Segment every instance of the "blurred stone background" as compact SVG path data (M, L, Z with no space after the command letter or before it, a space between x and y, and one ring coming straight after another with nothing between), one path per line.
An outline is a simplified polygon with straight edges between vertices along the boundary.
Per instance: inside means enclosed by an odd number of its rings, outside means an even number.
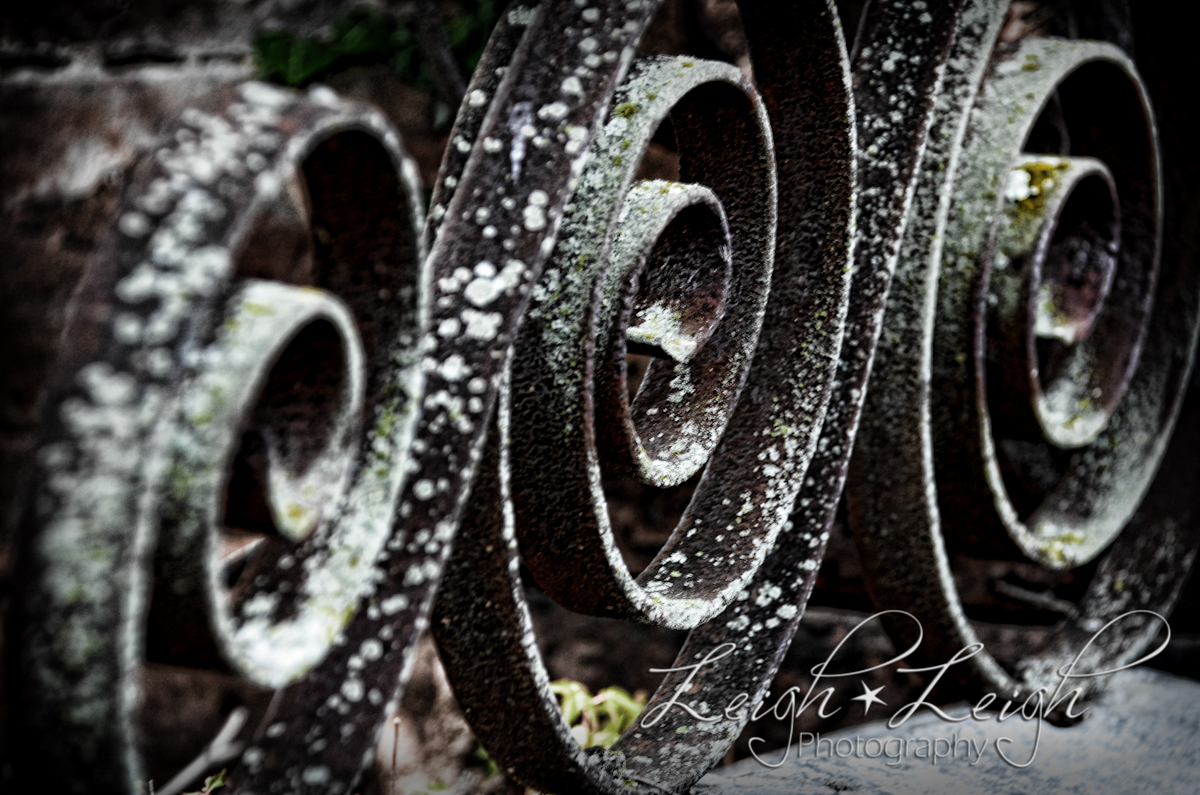
M418 165L426 191L431 190L461 92L466 77L503 5L497 2L385 2L293 0L91 0L85 3L45 0L8 9L0 20L0 234L5 250L0 283L0 611L5 603L12 564L11 527L25 459L34 443L41 385L57 344L72 290L115 204L127 169L151 144L159 127L214 87L256 76L299 87L319 82L380 108L397 128ZM375 768L363 785L363 793L474 792L522 791L493 769L458 711L431 641L427 639L399 710L384 727ZM610 685L652 692L659 678L648 669L670 666L684 633L575 615L558 607L529 584L540 647L553 677L583 681L593 692ZM148 663L142 727L159 782L194 757L238 704L264 704L269 697L224 674ZM807 689L812 671L873 609L842 512L809 608L773 690ZM960 590L992 624L984 631L990 647L1007 646L1016 657L1057 615L988 585L1002 580L1036 593L1068 594L1087 582L1086 568L1069 581L1045 578L1031 566L988 570L979 562L959 561ZM646 53L685 54L724 60L752 71L733 0L665 0L640 48ZM627 482L607 483L611 515L623 551L635 573L647 564L667 537L691 494L689 483L666 492ZM1077 11L1071 3L1014 2L1006 35L1011 40L1034 32L1098 36L1134 48L1128 4L1097 3L1117 16ZM1200 588L1193 576L1172 619L1173 642L1152 666L1200 679ZM871 622L842 648L840 670L876 666L896 654L888 638ZM1157 98L1165 140L1177 140L1196 111L1184 109L1182 81L1159 81ZM915 675L897 675L893 666L865 678L893 704L908 702L925 684ZM669 179L678 173L670 134L663 132L643 158L643 176ZM832 730L864 720L847 688L835 717L822 721L806 712L795 731ZM788 742L788 726L777 719L752 723L727 759L747 757L747 737L763 737L768 749ZM453 70L422 49L421 23L440 12ZM1167 71L1180 61L1170 40L1162 53L1137 51L1140 64ZM851 43L863 3L837 3ZM959 695L949 688L936 695L946 702Z

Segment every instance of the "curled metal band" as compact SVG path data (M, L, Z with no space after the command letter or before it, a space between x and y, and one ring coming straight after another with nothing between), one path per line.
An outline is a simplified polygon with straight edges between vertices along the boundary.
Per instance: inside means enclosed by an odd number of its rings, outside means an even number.
M591 613L630 617L687 630L721 611L744 587L786 517L794 495L780 485L793 477L813 443L799 428L791 445L780 444L782 421L773 436L758 433L750 446L729 429L759 336L771 279L776 210L773 147L766 115L752 87L733 66L683 59L648 59L637 63L614 99L613 111L598 137L550 263L535 294L514 362L510 444L522 454L512 457L515 520L525 562L541 586L564 606ZM656 486L677 485L694 475L716 451L713 471L722 475L703 480L675 536L636 582L629 574L609 529L601 477L627 473ZM673 119L685 184L633 181L640 153L668 111ZM625 338L659 350L635 399L625 393ZM758 483L757 473L733 474L718 461L726 456L754 456L773 447L778 482ZM813 383L812 414L818 411L823 375L814 367ZM688 251L697 243L708 251Z
M955 77L941 101L895 286L890 296L875 374L847 490L851 515L876 601L908 609L922 620L929 640L918 654L937 661L978 640L954 584L950 557L961 554L1028 561L1053 570L1080 566L1112 546L1079 605L1052 631L1038 653L1006 667L985 651L970 660L984 683L1005 692L1055 683L1055 673L1109 620L1132 608L1168 612L1195 551L1167 512L1154 507L1135 514L1160 464L1178 412L1196 335L1195 278L1174 262L1159 268L1162 190L1156 132L1147 94L1128 56L1106 43L1031 38L997 52L989 64L970 53L991 51L1002 10L979 5L992 18L984 36L962 42L956 62L973 64ZM1091 671L1135 660L1160 627L1153 622L1129 625L1086 648ZM910 641L911 628L896 627L899 637Z
M379 724L407 678L477 466L493 411L498 381L506 366L514 336L553 241L606 102L631 61L633 48L652 10L641 2L610 2L587 8L575 3L513 6L502 18L464 102L464 113L456 124L431 214L430 237L436 229L427 263L429 311L419 349L424 388L405 481L393 505L395 519L387 549L372 561L377 579L374 590L348 622L326 657L303 679L282 689L269 725L246 751L237 781L245 791L346 792L372 757Z
M893 81L854 88L866 112L855 121L846 80L848 63L831 6L798 3L783 17L746 7L743 16L779 162L779 241L755 359L719 442L708 455L708 467L676 534L637 581L628 576L607 535L599 476L615 472L672 484L694 471L682 427L671 425L673 404L704 433L702 409L728 412L709 396L722 371L693 385L685 356L672 354L669 346L695 338L681 324L656 333L662 387L643 386L632 406L622 401L623 338L641 341L656 301L626 285L632 272L653 283L656 258L630 265L624 240L663 230L658 245L674 251L668 185L657 212L669 220L638 219L648 185L631 187L618 146L628 139L631 152L656 124L660 95L673 109L684 180L703 179L726 210L735 263L747 244L739 239L739 186L706 169L701 155L690 151L689 95L715 79L714 95L740 82L717 66L654 60L636 68L618 93L580 188L606 187L585 206L601 217L579 235L568 227L538 288L458 546L447 568L433 625L455 692L488 751L518 780L548 792L683 792L723 756L763 697L804 610L840 491L890 276L915 178L914 159L922 149L959 9L949 5L934 16L895 4L873 13L869 24L884 44L863 66L878 65L897 45L928 54L902 63ZM694 628L675 665L635 726L609 749L580 749L560 715L533 635L518 566L522 558L544 590L579 610ZM659 430L670 442L648 463L643 429L652 409L668 414ZM849 246L855 187L876 216ZM607 455L561 442L588 430L594 421L597 445L617 448ZM728 290L722 324L744 311L735 281ZM596 263L594 239L605 233L614 240L607 262ZM531 703L520 732L512 732L509 711ZM671 705L683 691L691 695L696 715ZM752 142L730 118L720 134ZM805 512L785 522L797 493ZM855 134L871 148L855 162ZM748 183L761 177L748 167L739 176ZM719 342L720 325L698 350ZM895 190L861 190L896 180ZM632 121L649 110L643 133ZM641 81L658 70L657 85Z
M602 8L514 6L505 14L458 126L449 158L429 228L443 231L425 257L414 168L382 118L317 89L305 98L255 83L223 91L168 129L155 156L139 168L110 237L94 258L50 395L36 491L26 503L22 595L17 611L21 740L29 740L18 775L60 791L139 791L144 776L133 719L148 622L159 630L149 644L172 663L229 665L252 681L278 692L229 780L239 791L347 792L370 760L380 725L407 675L485 438L500 373L599 121L653 4L612 2ZM259 491L264 510L255 513L242 488ZM240 467L251 485L229 476Z
M404 479L420 382L416 361L420 307L419 196L415 169L390 126L376 112L340 101L325 88L303 96L252 82L220 91L173 123L127 185L116 222L85 277L53 382L38 457L39 477L25 513L21 599L16 609L20 718L29 746L19 757L22 771L58 791L137 791L144 781L134 719L150 604L206 626L204 606L212 606L215 641L233 667L260 685L277 686L305 675L327 652L371 584L370 565L389 536L395 495ZM266 449L265 489L277 532L259 543L252 574L230 590L218 553L224 531L228 471L247 427L259 432ZM314 377L298 391L272 392L273 374L290 360ZM186 662L197 652L166 640Z
M179 397L178 425L170 441L166 496L161 511L165 525L160 544L155 586L158 596L151 611L200 615L207 606L222 654L245 679L266 687L277 687L302 675L328 651L329 641L341 629L334 607L346 611L356 600L353 591L340 597L327 580L353 582L355 572L338 572L350 562L338 557L363 554L352 539L339 538L336 530L319 528L324 510L337 507L353 475L364 399L365 359L354 318L343 304L322 291L247 279L227 303L225 318L212 343L199 352L195 375ZM222 554L228 474L246 426L258 419L266 450L266 499L277 538L252 538L234 554ZM307 573L291 587L262 582L272 551L285 571L297 565ZM359 516L359 525L372 536L356 542L380 544L389 512L376 507L374 522ZM295 394L300 359L306 365L306 394ZM313 555L309 546L328 532L326 556ZM252 554L250 570L234 575L233 567ZM284 597L298 600L292 611L281 610ZM320 448L306 443L314 437L325 443ZM169 637L156 640L175 648Z
M373 754L380 722L403 686L438 592L433 626L457 695L482 742L514 779L552 792L684 792L724 755L770 687L812 588L848 467L850 509L876 599L916 614L928 629L922 653L941 661L975 638L954 587L947 555L969 548L1064 569L1113 546L1082 605L1020 672L983 653L973 660L985 680L1006 689L1037 685L1109 615L1168 605L1194 552L1156 501L1134 516L1165 449L1195 343L1197 278L1175 264L1158 271L1161 192L1156 138L1147 96L1128 58L1110 45L1032 39L989 60L1004 14L999 2L871 3L850 60L830 1L741 9L757 82L724 63L633 56L655 2L514 4L502 17L462 103L423 233L415 170L381 116L317 89L304 96L253 83L223 90L184 114L132 176L113 226L86 275L51 386L32 492L26 500L13 637L20 777L60 792L139 792L144 773L133 718L144 661L230 668L276 696L229 777L237 792L349 792ZM609 750L579 748L557 709L524 600L521 560L546 593L574 610L692 630L642 720ZM636 578L616 550L601 482L614 476L666 487L697 478L696 494L663 552ZM681 183L635 179L642 153L668 116L679 148ZM1132 660L1155 626L1114 634L1091 653ZM637 395L628 393L626 353L655 357Z

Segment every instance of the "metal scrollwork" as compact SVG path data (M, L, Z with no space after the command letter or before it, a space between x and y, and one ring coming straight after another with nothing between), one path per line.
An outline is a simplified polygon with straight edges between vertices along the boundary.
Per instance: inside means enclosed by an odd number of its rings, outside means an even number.
M457 697L482 744L513 780L552 793L685 792L726 753L766 695L811 594L843 488L875 601L920 618L926 640L916 654L940 662L979 639L954 580L955 566L1076 570L1110 550L1063 620L1022 664L977 654L975 676L1003 691L1038 688L1110 618L1127 610L1167 610L1196 551L1166 509L1139 506L1166 451L1197 337L1197 280L1182 263L1160 262L1162 183L1153 111L1132 61L1112 44L1039 38L999 43L1006 6L989 0L870 3L849 54L833 3L813 0L740 9L754 72L703 59L639 56L634 50L657 5L647 0L513 4L501 17L463 99L425 219L415 168L383 116L320 87L303 94L251 82L218 90L172 123L129 178L113 223L83 278L52 379L23 524L10 632L17 780L58 792L139 792L146 775L135 721L143 666L160 663L233 673L265 698L244 732L244 710L220 734L235 792L350 793L373 756L380 726L411 672L417 640L431 625ZM561 715L532 628L521 565L546 594L574 611L691 631L640 721L610 748L581 749ZM608 516L604 482L621 477L664 489L693 481L696 491L668 543L636 577L620 554ZM678 149L680 181L638 178L642 156L668 126ZM1109 635L1088 652L1105 661L1135 660L1158 628L1147 623ZM640 389L630 390L627 353L652 357ZM905 646L916 640L907 624L888 627ZM700 712L675 703L686 687Z
M404 478L422 379L417 355L422 299L419 194L414 170L396 134L377 112L340 101L327 88L301 95L250 82L218 93L171 125L128 185L113 230L96 255L81 290L51 394L27 527L20 613L20 717L31 743L21 767L59 791L137 791L144 779L134 719L144 651L164 662L212 666L217 646L224 660L252 682L271 688L302 678L341 640L347 619L374 584L369 569L389 536L396 494ZM248 520L229 472L251 448L258 450L258 491L267 519Z
M575 200L578 215L599 218L577 233L570 214L523 330L495 432L439 598L434 627L456 694L485 745L516 779L547 791L684 791L723 756L765 694L811 588L841 484L811 461L843 474L851 447L842 424L821 421L828 405L846 391L842 411L857 412L881 305L872 284L894 266L896 239L858 241L862 286L850 293L854 131L844 51L831 9L815 4L781 20L745 8L743 16L781 170L779 241L768 295L730 284L721 322L700 347L679 313L647 334L661 308L667 258L682 246L670 229L684 204L708 215L709 245L720 244L724 225L708 196L713 193L726 212L734 262L747 285L757 284L742 221L762 166L744 154L755 97L728 68L680 60L651 60L636 66L616 97ZM609 749L580 749L560 716L535 644L518 571L517 549L538 583L558 600L583 611L691 628L693 632L641 720ZM636 581L629 576L608 534L599 482L601 474L627 473L653 484L679 483L707 458L707 468L673 537ZM709 368L704 381L692 381L691 357L723 344L765 298L766 309L754 361L736 402L719 391L727 369ZM922 98L943 70L948 46L935 47L902 74L915 80L905 96L911 126L876 158L881 172L904 165L921 142L933 102ZM702 181L706 189L653 183L631 184L633 159L668 107L680 148L682 179ZM625 393L623 338L661 350L630 410ZM894 10L878 22L918 41L945 32ZM670 708L680 686L703 694L709 711L702 721ZM728 142L723 156L748 160L733 178L708 164L720 135ZM701 313L725 290L688 285L675 293L698 295ZM786 522L796 495L817 514L811 521ZM911 189L880 197L880 210L898 213ZM518 704L538 704L514 733L509 712ZM688 101L704 90L715 131ZM857 338L843 337L848 309L866 326ZM651 450L644 441L650 421L665 442ZM836 384L848 347L852 383ZM709 250L711 281L720 278L724 264ZM736 117L723 109L722 93L743 108ZM822 108L829 127L814 129L814 108ZM802 121L795 107L807 98L809 113ZM692 257L691 268L705 267L705 257Z
M889 298L876 370L847 490L852 518L877 601L913 611L926 627L925 657L942 661L980 638L961 601L954 568L974 562L976 574L1030 564L1060 572L1084 565L1111 548L1076 605L1053 602L1066 615L1035 651L1002 663L985 650L970 660L978 677L1002 693L1055 684L1057 674L1108 621L1133 608L1167 613L1196 550L1168 516L1135 513L1154 477L1178 412L1197 330L1193 280L1177 263L1160 263L1162 186L1155 122L1147 94L1129 57L1108 43L1037 38L997 47L989 62L976 54L991 51L1004 9L981 4L970 12L983 22L959 35L956 72L940 105L895 286ZM1144 619L1107 634L1086 650L1091 671L1135 661L1160 627ZM1028 589L997 581L998 592L1029 598ZM912 628L895 626L899 638L909 638Z

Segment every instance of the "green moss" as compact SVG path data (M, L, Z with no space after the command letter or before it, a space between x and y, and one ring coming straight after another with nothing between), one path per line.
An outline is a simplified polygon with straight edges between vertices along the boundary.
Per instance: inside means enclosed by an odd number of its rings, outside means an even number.
M629 102L619 104L614 110L614 113L621 118L630 119L640 111L639 105Z
M1020 235L1024 237L1032 233L1042 223L1042 214L1047 198L1060 183L1061 174L1070 167L1066 161L1056 160L1052 162L1039 160L1022 164L1018 168L1028 174L1028 194L1025 198L1014 201L1010 212L1016 213L1012 216L1012 221Z

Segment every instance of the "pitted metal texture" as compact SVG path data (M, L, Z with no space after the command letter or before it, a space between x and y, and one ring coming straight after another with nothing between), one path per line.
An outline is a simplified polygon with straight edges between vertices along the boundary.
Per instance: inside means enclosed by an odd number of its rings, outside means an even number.
M1096 667L1136 661L1158 629L1147 612L1091 646L1087 640L1121 612L1169 610L1198 544L1166 490L1188 452L1169 445L1196 344L1200 280L1185 262L1162 259L1163 182L1154 112L1133 61L1112 43L1027 36L1001 42L1008 5L990 0L870 3L850 53L832 2L741 5L751 68L695 58L636 54L658 3L647 0L515 2L504 12L463 96L426 216L415 167L381 113L320 88L300 93L249 81L222 87L178 116L129 176L102 244L92 253L53 368L19 528L20 546L9 635L17 780L60 792L141 793L147 770L135 721L142 667L159 663L236 675L270 706L237 713L219 737L231 792L352 793L373 758L381 725L407 682L419 637L432 628L456 696L481 743L511 779L546 793L684 793L724 756L766 696L808 602L843 491L876 604L918 618L926 638L914 658L942 662L987 631L955 586L955 571L1030 565L1050 577L1097 569L1037 654L1016 661L982 653L972 658L974 683L1008 691L1034 691L1083 649ZM560 712L526 604L527 580L573 611L691 631L640 720L609 748L580 748ZM622 478L663 489L694 483L694 495L666 544L644 572L631 571L615 541L604 484ZM642 156L669 129L679 156L679 181L642 177ZM630 389L629 354L651 357L639 389ZM916 640L908 619L887 625L902 649Z

